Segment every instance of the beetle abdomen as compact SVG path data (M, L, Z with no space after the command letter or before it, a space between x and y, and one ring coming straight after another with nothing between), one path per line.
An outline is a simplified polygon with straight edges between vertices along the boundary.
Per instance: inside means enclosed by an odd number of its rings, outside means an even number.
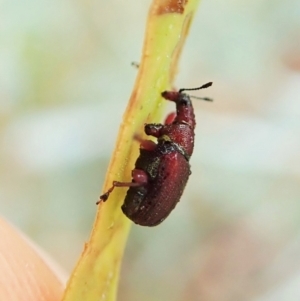
M150 177L149 182L146 186L138 187L130 187L127 193L122 209L125 215L137 224L147 226L155 226L162 222L170 213L174 209L180 198L186 185L190 172L190 166L189 164L182 154L175 150L160 156L159 164L155 166L155 177ZM137 162L139 162L140 156Z

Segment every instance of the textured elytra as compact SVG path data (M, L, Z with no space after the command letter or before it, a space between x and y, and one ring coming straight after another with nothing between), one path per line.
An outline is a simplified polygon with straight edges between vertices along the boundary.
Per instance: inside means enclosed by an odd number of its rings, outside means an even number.
M176 206L180 199L190 174L190 165L181 153L177 149L176 147L169 142L159 142L156 151L140 150L140 155L136 162L135 168L146 171L149 175L149 179L147 184L139 187L130 187L127 193L122 209L125 215L137 224L147 226L155 226L162 222Z

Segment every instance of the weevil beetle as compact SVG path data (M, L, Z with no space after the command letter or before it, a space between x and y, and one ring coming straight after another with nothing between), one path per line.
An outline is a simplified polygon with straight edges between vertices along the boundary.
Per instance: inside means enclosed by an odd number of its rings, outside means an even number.
M165 124L145 124L144 132L148 135L157 138L157 143L149 140L140 140L140 154L135 164L135 167L132 172L132 182L120 182L114 181L111 188L107 192L100 196L98 204L102 201L105 202L115 187L129 187L128 191L121 209L126 216L135 223L144 226L155 226L161 223L170 213L179 201L181 197L191 172L190 167L189 160L193 152L194 144L194 131L196 123L193 106L189 95L184 93L184 91L197 90L211 87L212 81L197 88L189 89L181 89L178 91L165 91L161 93L162 97L176 103L176 113L170 113L166 119ZM212 100L209 98L199 98L208 101Z

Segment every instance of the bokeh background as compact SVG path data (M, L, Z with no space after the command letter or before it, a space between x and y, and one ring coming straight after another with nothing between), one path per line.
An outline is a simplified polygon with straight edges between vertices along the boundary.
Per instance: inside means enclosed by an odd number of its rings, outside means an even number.
M158 227L151 229L133 226L122 266L119 300L225 301L254 300L261 301L300 300L300 27L300 0L275 1L249 0L239 1L203 0L195 17L181 61L176 83L177 88L198 86L208 81L214 81L213 87L198 94L214 98L214 103L194 102L197 116L196 147L191 163L193 172L181 201L167 220ZM88 1L28 0L24 1L2 1L0 17L1 38L0 49L0 209L2 215L20 228L54 257L70 273L88 237L96 212L95 202L99 196L121 119L138 71L129 64L140 59L147 12L151 1Z

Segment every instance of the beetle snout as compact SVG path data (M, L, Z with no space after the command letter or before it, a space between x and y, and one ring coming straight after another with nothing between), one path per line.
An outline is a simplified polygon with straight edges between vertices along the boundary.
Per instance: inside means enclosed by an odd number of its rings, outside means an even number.
M178 91L165 91L161 93L162 97L163 97L168 100L172 101L177 102L179 95Z

